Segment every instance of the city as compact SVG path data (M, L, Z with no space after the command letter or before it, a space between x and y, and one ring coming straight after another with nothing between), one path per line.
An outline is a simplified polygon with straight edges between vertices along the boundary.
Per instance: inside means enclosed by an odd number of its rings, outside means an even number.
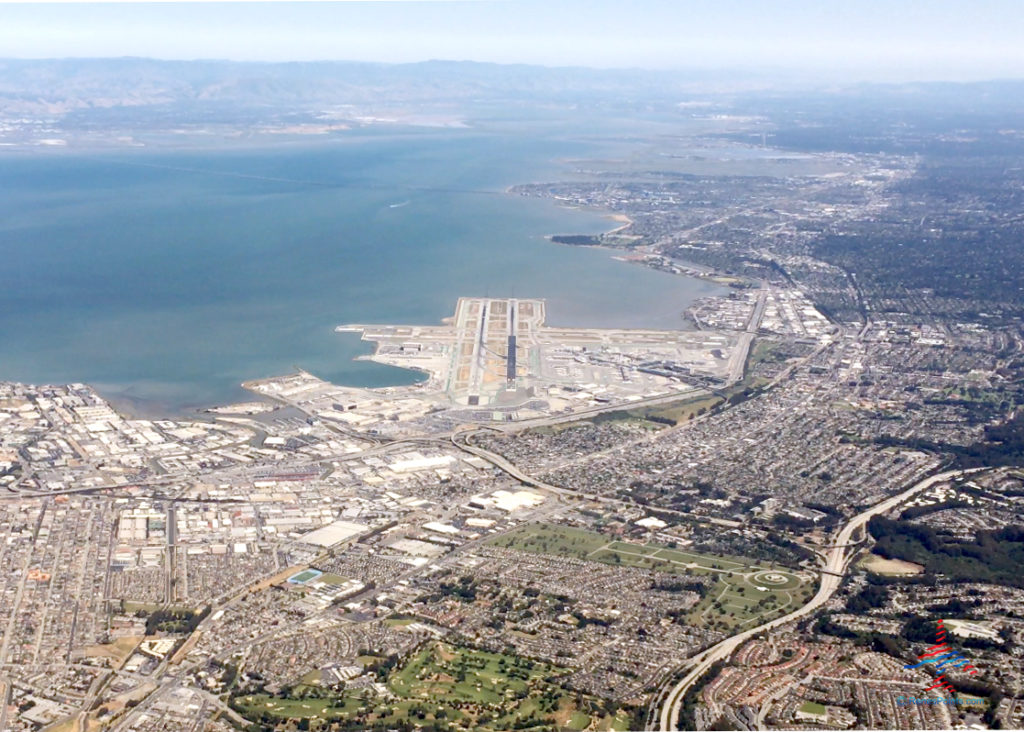
M17 6L0 32L13 58L0 60L0 327L0 732L518 731L1024 729L1024 95L1019 9L997 0L969 12L943 0L926 9L897 0L887 10L751 1L741 10L643 2L628 13L599 3L267 3L233 12L216 4L128 4L114 13ZM376 60L336 62L340 49Z

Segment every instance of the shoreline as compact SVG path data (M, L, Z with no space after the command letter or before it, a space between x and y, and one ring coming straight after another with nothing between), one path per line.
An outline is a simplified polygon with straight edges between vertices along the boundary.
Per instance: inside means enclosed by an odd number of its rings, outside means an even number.
M604 233L604 235L616 234L629 228L635 222L629 216L619 213L611 213L605 217L609 219L621 223L621 225Z
M236 398L208 402L191 400L176 404L161 400L130 394L136 386L132 384L122 385L110 391L103 387L96 386L94 381L87 379L70 379L64 382L54 381L53 384L80 381L87 384L114 409L129 419L214 421L218 415L209 411L245 401L265 401L262 397L247 389L243 385L257 379L247 379L233 386L238 393ZM613 235L629 228L635 222L623 213L590 209L586 207L561 205L560 208L598 215L616 224L597 236ZM415 378L414 386L427 382L430 376L429 372L413 368L404 370ZM375 358L377 350L375 346L370 352L357 355L351 360L379 363ZM16 383L35 383L36 379L22 380L4 378L0 375L0 380ZM406 384L391 384L373 388L386 389L395 386L410 386ZM514 194L513 185L504 190L504 195ZM614 249L603 245L594 245L603 249ZM553 243L550 236L545 236L549 244ZM452 293L452 299L459 297L459 293ZM346 386L342 381L338 386Z
M545 236L551 243L563 246L597 249L621 253L611 257L616 260L631 264L639 264L653 270L706 281L725 288L734 287L736 283L742 283L749 287L756 286L756 282L748 278L719 271L707 266L695 264L684 260L648 251L636 251L610 245L601 240L605 236L614 235L626 230L636 222L627 215L617 212L610 212L606 209L589 209L584 206L561 205L568 210L604 212L603 217L621 224L603 233L593 235L561 234L550 234ZM557 242L554 237L587 237L596 241L585 243Z

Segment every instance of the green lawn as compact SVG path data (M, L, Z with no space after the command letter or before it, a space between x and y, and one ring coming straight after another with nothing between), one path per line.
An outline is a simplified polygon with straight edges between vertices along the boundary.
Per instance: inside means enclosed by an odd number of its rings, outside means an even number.
M530 682L552 672L551 666L522 659L468 649L451 650L448 646L438 644L425 650L410 660L389 682L389 687L399 696L434 699L445 699L495 705L509 695L517 695L528 691Z
M579 711L574 711L568 722L567 727L572 730L584 730L589 726L591 719L589 715Z
M579 529L548 524L530 524L519 527L512 531L494 538L490 543L499 546L538 553L550 554L583 558L607 544L609 540L597 533Z
M363 705L357 697L345 698L341 705L336 704L336 700L324 698L296 699L277 697L265 695L240 696L238 701L245 712L255 712L257 716L261 712L265 711L276 717L287 718L341 718L348 712L355 712Z
M490 541L493 545L531 552L573 557L618 566L662 571L680 575L713 577L715 581L705 596L688 615L690 624L715 627L726 632L741 630L790 611L806 603L814 589L791 571L764 566L744 557L702 554L655 544L642 545L615 540L592 531L549 524L533 524L521 526ZM772 574L777 574L783 579L768 581Z
M608 729L618 732L626 732L630 729L631 723L631 719L628 714L621 712L612 719Z
M669 420L677 424L685 422L701 414L705 413L724 401L720 397L711 395L693 399L687 399L677 403L672 403L649 408L640 412L646 417L663 420Z
M330 585L339 586L347 582L347 579L339 575L329 572L324 572L317 580Z
M550 524L528 524L493 538L489 543L498 546L537 553L567 556L625 566L638 566L676 573L695 574L734 572L747 572L769 568L758 565L752 560L743 557L700 554L656 544L637 544L615 540L592 531Z
M800 711L807 714L824 715L826 712L826 707L822 704L815 702L807 701L800 707Z
M520 657L459 647L437 642L424 647L391 673L386 683L393 697L385 699L367 691L332 694L327 689L319 692L329 698L286 698L263 695L239 696L237 703L243 714L254 721L267 714L275 723L281 724L290 719L351 720L364 724L398 725L405 721L426 724L441 720L459 729L506 730L533 719L538 727L554 728L556 714L565 719L569 728L582 730L589 727L594 711L600 707L597 700L582 694L586 712L576 706L577 696L546 680L565 675L569 670ZM610 729L620 723L619 715L597 716L599 729Z
M721 397L704 392L697 396L687 395L679 399L653 406L619 410L602 413L587 421L597 424L613 421L626 421L639 423L650 429L663 429L669 424L679 424L707 411L724 401Z
M813 595L815 589L812 584L800 580L796 576L785 572L792 579L779 589L759 585L758 580L741 574L719 574L717 581L705 597L692 609L687 617L691 624L715 627L729 633L740 631L788 613L807 603ZM767 587L763 591L757 587Z
M404 616L393 616L385 620L385 623L389 626L394 627L410 625L415 622L415 618Z

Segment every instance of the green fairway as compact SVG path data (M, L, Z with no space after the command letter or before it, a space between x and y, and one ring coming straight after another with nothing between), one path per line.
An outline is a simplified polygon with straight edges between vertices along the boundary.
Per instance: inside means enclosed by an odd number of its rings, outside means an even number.
M587 714L578 711L573 713L566 726L572 730L584 730L589 726L591 719Z
M626 713L621 712L612 719L609 729L618 732L627 732L630 728L631 719Z
M598 729L610 729L620 722L619 716L603 712L602 702L596 698L567 691L553 681L570 670L520 657L465 648L437 642L424 647L391 673L386 682L390 697L381 697L368 690L355 692L297 687L291 694L324 698L294 698L261 694L239 697L236 701L239 710L249 719L279 724L298 719L353 722L367 726L397 726L407 721L420 725L442 722L458 729L502 730L528 727L586 729L596 717Z
M339 718L349 711L356 711L361 705L360 700L354 697L344 700L340 706L334 698L324 698L294 699L264 695L240 696L238 701L246 712L255 712L257 718L263 711L274 717L283 719L292 718Z
M509 695L519 695L529 690L529 682L551 673L552 667L524 659L513 659L510 664L506 656L479 651L462 649L456 651L444 645L435 645L414 657L389 682L389 687L399 696L462 701L483 704L496 704Z

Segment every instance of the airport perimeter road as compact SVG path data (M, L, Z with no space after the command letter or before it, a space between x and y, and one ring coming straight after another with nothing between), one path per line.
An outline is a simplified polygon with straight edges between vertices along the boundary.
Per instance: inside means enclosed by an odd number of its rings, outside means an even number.
M873 516L883 513L936 484L987 468L947 471L922 480L906 490L881 502L852 518L836 536L828 552L818 591L806 605L786 615L731 637L708 649L685 663L693 665L687 674L669 691L663 703L660 716L660 731L676 730L684 698L691 685L716 662L726 659L744 642L756 634L796 620L813 612L826 603L840 586L844 575L858 547L851 544L851 540L857 530L865 525Z

